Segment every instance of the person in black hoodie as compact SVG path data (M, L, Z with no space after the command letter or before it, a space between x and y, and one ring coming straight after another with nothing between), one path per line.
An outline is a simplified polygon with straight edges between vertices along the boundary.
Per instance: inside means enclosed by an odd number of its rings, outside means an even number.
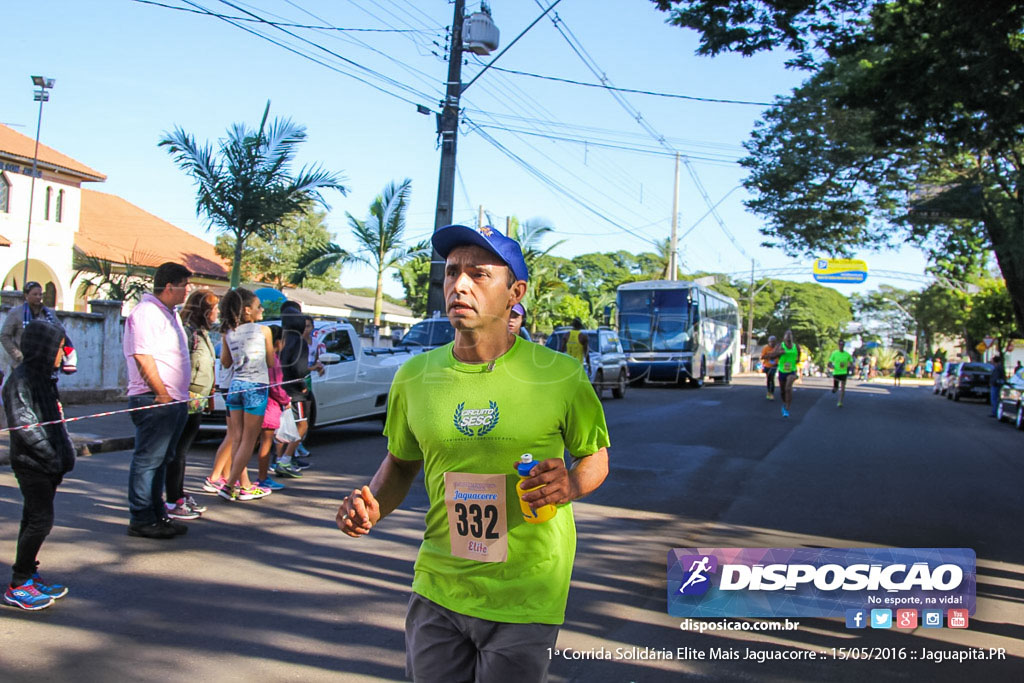
M306 320L301 311L301 305L294 301L285 301L281 307L281 324L284 342L284 347L279 357L281 365L284 388L291 401L291 408L300 436L305 436L308 426L308 414L311 395L306 379L310 372L308 361L309 348L304 336ZM278 476L287 477L302 477L292 459L300 440L288 445L284 453L278 460L275 471Z
M24 361L13 370L2 390L4 407L10 428L11 465L24 499L23 513L17 543L16 558L12 568L12 580L4 595L5 602L27 610L39 610L51 606L54 600L68 594L67 586L44 583L38 573L37 554L53 526L55 493L64 476L74 468L75 451L64 423L16 428L64 419L53 371L63 362L65 336L61 328L41 320L33 320L24 329L19 343Z

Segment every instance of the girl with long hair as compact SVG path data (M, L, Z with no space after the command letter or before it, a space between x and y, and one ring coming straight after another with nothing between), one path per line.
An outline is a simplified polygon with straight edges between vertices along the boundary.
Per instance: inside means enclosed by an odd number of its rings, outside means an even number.
M209 332L218 319L218 297L210 290L198 290L191 293L182 308L181 315L190 354L191 374L189 393L193 399L189 405L189 415L177 445L175 459L167 464L165 481L168 516L175 519L190 520L198 517L207 510L183 489L187 455L198 433L203 413L212 410L215 379L215 351Z
M275 366L275 355L270 328L256 324L263 318L263 307L258 297L248 289L238 288L228 292L223 298L221 310L221 329L223 336L221 347L221 363L224 368L231 368L233 376L229 392L226 398L229 428L236 437L232 446L231 469L227 478L228 485L218 491L218 495L230 501L251 500L265 496L270 491L256 486L242 486L241 481L261 432L268 399L269 368Z

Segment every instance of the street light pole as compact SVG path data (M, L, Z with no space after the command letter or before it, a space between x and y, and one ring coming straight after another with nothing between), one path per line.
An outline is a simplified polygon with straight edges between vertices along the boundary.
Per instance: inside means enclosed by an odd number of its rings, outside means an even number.
M37 121L37 131L35 141L30 190L30 199L28 209L28 219L25 242L25 259L23 273L22 289L28 280L29 252L31 231L35 181L38 173L38 155L43 105L49 98L48 90L54 87L55 79L50 79L40 76L32 76L33 83L39 88L34 94L34 101L39 101L39 109Z
M463 28L465 0L455 0L451 37L446 95L438 121L438 132L440 136L441 156L434 228L434 232L452 223L456 167L456 154L460 96L462 92L461 71L463 44ZM444 314L446 309L443 290L445 262L436 251L432 251L428 290L427 317Z

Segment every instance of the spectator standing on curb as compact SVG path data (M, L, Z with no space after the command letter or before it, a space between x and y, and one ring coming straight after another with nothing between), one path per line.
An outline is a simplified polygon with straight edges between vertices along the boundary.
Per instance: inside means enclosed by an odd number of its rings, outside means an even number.
M72 343L54 311L43 304L44 289L38 282L30 281L24 287L25 302L11 309L0 328L0 344L11 358L14 367L23 360L20 341L23 329L33 320L43 320L57 327L64 335L65 354L60 367L67 375L76 371L76 353Z
M169 518L186 520L198 518L207 509L184 491L184 483L187 455L198 433L203 413L213 410L213 393L215 382L215 353L209 331L218 320L218 297L208 290L198 290L189 295L181 314L190 356L191 370L189 392L188 417L176 447L175 458L167 465L166 480L166 493Z
M135 446L130 464L128 494L130 518L128 535L158 539L167 539L187 532L187 525L168 519L162 493L165 485L167 463L175 459L178 441L187 419L188 389L191 377L191 366L185 332L175 307L184 302L189 286L190 270L179 264L167 262L158 267L154 275L153 293L146 293L126 319L123 346L128 376L128 400L130 409L146 408L130 413L136 429Z
M579 362L513 335L508 330L509 311L524 296L528 272L518 243L487 227L446 226L433 234L433 247L446 260L444 292L449 319L456 331L455 342L412 358L398 370L390 393L385 431L389 451L370 483L345 497L335 518L340 529L352 538L366 535L401 503L421 468L430 502L406 617L406 673L416 681L545 681L567 600L576 542L571 503L601 486L608 472L608 433L601 404ZM534 453L536 462L519 485L527 493L517 494L514 467L521 454ZM559 506L553 518L532 524L524 517L548 505ZM574 464L567 470L563 454L568 449Z
M522 303L518 303L511 309L508 328L513 335L526 337L522 332L522 328L525 322L526 310Z
M309 356L309 345L306 331L308 324L306 318L301 312L301 306L298 302L288 301L281 306L281 322L284 338L284 348L281 354L282 373L285 390L289 397L294 418L301 440L289 444L280 458L274 470L279 477L302 477L301 473L293 461L296 450L305 436L308 429L308 416L310 407L311 393L307 379L310 373ZM315 367L320 366L319 372L324 372L319 363Z
M896 358L894 365L894 386L901 386L901 381L906 369L906 358L900 353Z
M59 584L46 584L39 575L37 558L40 548L53 526L55 493L64 476L74 468L75 452L64 422L50 425L36 426L11 432L11 465L24 500L21 523L17 540L16 558L12 567L12 579L4 594L4 602L31 611L43 609L68 593L67 587ZM4 409L11 428L64 419L53 371L63 360L64 335L62 329L41 320L33 320L24 328L21 338L22 361L12 372L3 388Z
M218 491L218 495L232 502L258 499L270 493L269 489L245 484L243 477L261 432L268 399L269 368L276 364L271 330L267 327L256 324L263 318L263 307L259 298L252 292L242 287L226 292L223 301L221 327L222 334L221 357L222 366L232 368L232 383L225 401L232 432L236 437L232 448L231 466L226 485Z
M990 417L997 417L997 408L1000 402L1001 388L1006 381L1006 374L1003 356L998 354L992 358L993 368L990 377L990 407L991 405Z

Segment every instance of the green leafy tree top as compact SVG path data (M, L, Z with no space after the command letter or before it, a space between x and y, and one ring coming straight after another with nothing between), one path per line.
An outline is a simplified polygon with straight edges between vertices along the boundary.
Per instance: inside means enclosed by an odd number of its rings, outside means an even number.
M166 148L178 166L194 179L197 187L196 215L205 217L209 226L232 235L235 240L230 283L233 288L240 283L242 257L246 241L253 235L272 240L285 217L298 212L312 202L328 208L321 192L329 188L347 194L340 175L326 171L318 166L305 166L293 175L291 167L298 146L306 137L305 128L287 119L278 119L268 122L270 105L268 101L258 128L252 129L237 123L229 129L227 137L219 141L217 151L210 143L199 145L191 135L178 126L160 140L159 146Z

